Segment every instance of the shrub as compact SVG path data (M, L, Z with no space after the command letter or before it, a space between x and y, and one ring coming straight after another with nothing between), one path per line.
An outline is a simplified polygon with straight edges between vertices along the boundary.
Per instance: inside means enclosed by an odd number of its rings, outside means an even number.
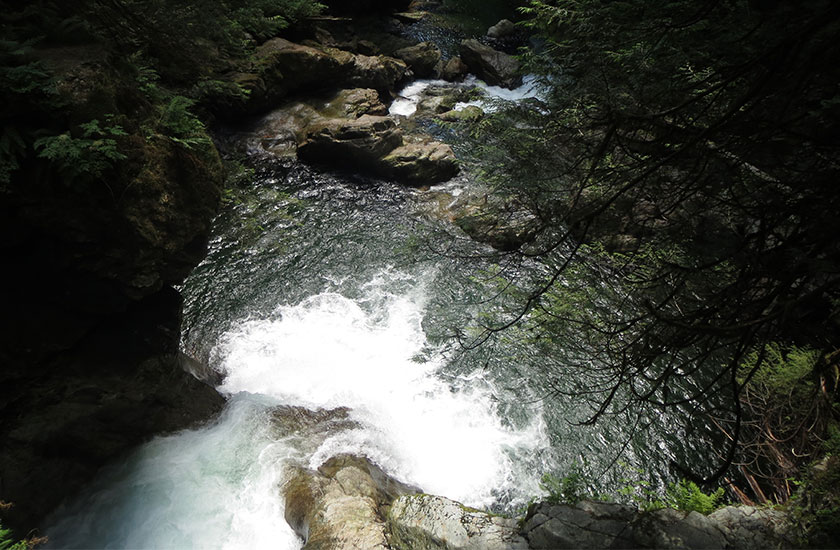
M39 157L48 159L54 163L60 171L67 175L71 181L83 176L88 176L94 179L101 179L105 172L111 168L116 161L122 160L127 157L119 151L117 142L114 138L127 135L120 125L114 124L102 128L98 119L94 119L86 123L80 124L81 138L73 137L70 131L58 135L43 137L34 141L34 147L38 152Z
M562 504L573 505L581 501L586 495L586 483L584 475L577 465L573 465L570 473L562 477L558 477L549 473L544 474L541 480L540 487L549 493L544 501L554 504Z
M721 506L720 502L724 495L724 489L720 488L709 494L704 493L693 481L682 480L675 484L670 484L666 496L666 504L678 510L689 512L696 511L706 515L712 512Z

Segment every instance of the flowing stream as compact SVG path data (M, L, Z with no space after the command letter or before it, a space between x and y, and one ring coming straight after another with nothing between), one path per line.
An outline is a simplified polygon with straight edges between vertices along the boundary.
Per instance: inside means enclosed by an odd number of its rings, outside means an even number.
M452 337L456 330L473 326L494 292L482 274L492 272L495 260L486 246L466 240L449 221L431 213L432 194L350 174L323 174L299 164L267 159L255 161L255 170L217 220L209 255L185 283L184 350L224 376L218 390L229 398L223 415L205 427L157 438L105 470L84 493L58 510L47 530L53 548L300 548L302 543L284 521L282 488L285 466L295 463L315 468L339 452L365 455L399 480L474 506L512 513L543 492L539 481L544 472L564 472L576 461L599 475L619 456L630 468L643 466L655 481L665 479L670 450L683 434L654 422L644 435L572 424L583 416L578 403L546 394L546 373L538 355L529 356L516 335L495 345L464 353ZM617 487L624 471L600 476L604 487ZM292 420L303 413L321 419L303 428ZM457 240L459 255L441 253Z

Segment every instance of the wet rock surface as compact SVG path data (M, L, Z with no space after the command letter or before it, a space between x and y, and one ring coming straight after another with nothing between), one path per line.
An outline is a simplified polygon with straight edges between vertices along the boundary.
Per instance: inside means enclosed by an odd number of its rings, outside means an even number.
M221 194L221 161L213 148L189 150L166 139L151 139L127 131L118 144L125 159L99 178L72 178L37 159L30 159L3 184L0 205L0 250L9 268L0 272L0 280L7 291L0 327L0 439L0 498L15 504L2 520L25 533L62 500L79 489L108 461L158 433L185 428L212 416L224 402L214 390L184 370L185 362L179 351L181 300L174 288L203 257ZM121 111L122 80L102 57L77 58L83 50L69 50L56 79L57 91L68 104L68 123L75 124Z
M441 74L442 78L448 81L455 82L463 80L469 72L469 69L466 64L462 61L460 57L456 56L448 60L442 69Z
M449 145L428 139L404 144L393 150L386 156L382 160L385 166L384 171L398 180L411 185L423 186L448 180L458 174L459 167L453 151Z
M437 76L440 71L438 66L441 61L441 53L439 49L430 42L422 42L416 45L397 50L393 55L406 63L417 78L433 78Z
M530 506L521 533L528 541L531 548L537 550L616 548L682 549L741 549L792 548L797 546L790 534L794 531L783 512L771 510L760 510L750 507L726 507L706 516L696 512L684 512L668 509L646 512L630 507L613 503L583 501L573 506L542 503Z
M401 497L394 502L388 514L388 523L391 534L391 547L396 550L525 550L529 548L526 541L518 532L517 520L493 515L466 507L459 503L443 497L422 494Z
M460 57L469 70L490 85L496 85L511 88L515 88L520 85L522 81L519 72L519 62L512 56L492 48L474 39L470 39L462 42L460 46Z
M449 146L428 138L405 135L392 117L381 115L387 110L374 89L351 89L340 91L322 101L297 102L272 112L246 132L245 142L248 149L260 149L278 156L296 156L308 162L339 167L353 167L412 185L427 185L447 180L457 174L459 169L454 153Z
M300 467L291 467L281 489L286 500L285 517L288 523L304 541L303 550L348 550L355 549L386 550L390 548L385 521L386 509L400 495L416 493L417 489L401 483L388 476L377 466L365 458L348 455L340 455L330 459L315 471Z
M400 146L402 142L402 133L391 118L383 116L363 115L357 119L337 118L322 119L315 122L306 129L306 139L299 145L298 154L301 159L317 163L348 165L360 168L375 168L378 160Z
M385 55L366 55L316 43L309 45L295 43L282 38L274 38L262 44L255 52L255 73L238 73L228 77L248 91L248 100L241 110L250 113L262 112L276 106L290 96L308 93L317 93L343 88L372 88L382 93L388 93L409 76L410 72L405 62ZM372 53L377 49L373 45L365 50ZM228 116L235 114L236 110L219 115Z

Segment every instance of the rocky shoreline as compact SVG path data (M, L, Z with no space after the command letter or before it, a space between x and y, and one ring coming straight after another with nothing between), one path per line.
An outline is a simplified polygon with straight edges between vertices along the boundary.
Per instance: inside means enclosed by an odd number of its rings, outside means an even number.
M545 550L618 548L703 550L708 549L740 549L797 548L789 515L778 510L745 506L727 506L705 516L697 512L683 512L672 509L645 511L621 504L585 500L573 505L554 504L543 502L531 504L522 518L510 518L473 509L447 498L426 494L389 477L377 466L364 457L340 455L328 460L315 471L300 467L291 467L282 486L286 504L286 519L304 541L303 550L349 550L354 549L407 550Z

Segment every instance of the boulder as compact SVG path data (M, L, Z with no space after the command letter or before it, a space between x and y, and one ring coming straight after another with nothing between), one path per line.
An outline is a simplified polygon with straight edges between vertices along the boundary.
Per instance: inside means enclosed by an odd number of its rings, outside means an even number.
M310 105L302 102L292 104L280 109L276 109L262 118L250 128L246 142L246 146L249 150L260 149L279 157L294 157L297 153L298 144L304 141L307 136L307 130L313 122L322 120L320 113Z
M415 112L415 117L420 118L427 116L441 114L451 110L457 102L454 97L450 96L449 97L441 95L437 96L433 95L425 97L417 104L417 108Z
M460 57L456 56L448 60L441 71L441 78L451 82L457 82L463 80L469 72L469 69L466 64L462 61Z
M384 92L393 92L398 84L405 82L409 75L408 66L402 61L384 55L372 56L358 54L353 56L352 65L345 84L356 87L368 87Z
M460 172L457 160L450 146L439 142L428 140L413 143L407 143L395 149L383 159L383 170L385 174L410 185L423 186L449 180Z
M792 518L783 511L770 508L758 508L751 506L728 506L715 511L709 515L708 519L717 523L723 529L730 548L756 549L790 547L795 547L796 539L791 535L796 531Z
M667 508L653 511L645 511L615 503L584 501L574 505L542 503L531 505L523 523L522 533L533 550L625 548L674 549L707 550L729 548L752 550L795 547L795 541L788 536L793 530L785 514L779 511L737 506L723 508L707 516L694 511L686 512Z
M387 111L374 89L351 89L339 91L325 101L298 102L272 112L264 117L248 130L242 142L247 150L260 150L282 157L296 155L304 161L343 167L350 166L413 185L427 185L449 179L458 172L458 165L450 146L424 138L406 142L400 129L392 118L381 115Z
M352 53L348 51L330 47L319 48L295 43L281 38L274 38L259 46L254 55L257 73L248 74L242 85L254 95L248 99L248 112L256 112L269 108L283 98L298 92L317 92L338 87L349 87L371 88L384 93L390 93L408 77L408 67L403 61L382 55L372 56Z
M428 14L427 12L423 11L410 11L408 12L400 12L392 14L395 19L401 23L409 25L416 23L424 19Z
M459 110L451 110L440 114L439 119L450 122L458 122L462 121L467 122L473 122L481 119L484 115L484 111L479 107L475 105L468 105Z
M540 227L539 220L526 208L517 202L489 192L481 193L480 191L462 194L450 203L447 209L449 218L474 240L485 243L501 251L513 251L533 240Z
M502 19L497 24L490 27L486 33L488 37L497 39L507 37L515 34L516 28L514 23L507 19Z
M254 59L260 75L266 86L266 95L269 100L274 100L303 89L321 89L334 84L346 74L353 55L342 56L312 47L294 43L281 38L274 38L264 43L255 50Z
M433 78L438 76L436 69L441 59L441 52L435 45L430 42L421 42L421 43L397 50L393 56L405 62L417 78Z
M382 519L385 515L385 508L401 495L417 493L417 489L395 480L366 458L347 455L340 455L330 459L315 471L297 466L289 468L282 489L285 499L285 520L305 542L302 550L389 550L385 523Z
M521 77L519 73L519 62L512 56L494 49L474 39L469 39L462 42L460 46L460 56L462 60L471 71L488 84L514 88L521 85Z
M306 129L306 139L298 146L298 156L302 159L310 162L336 164L340 163L361 168L374 169L378 168L378 161L402 144L402 132L397 127L393 119L383 116L363 115L357 119L335 118L318 120Z
M393 503L388 514L388 524L391 535L391 545L394 550L525 550L529 548L526 540L518 534L518 525L516 520L486 513L466 507L459 503L443 497L420 494L402 496Z
M378 116L382 116L387 115L388 109L380 99L377 91L371 88L355 88L338 91L326 104L320 111L321 116L332 117L342 117L357 118L366 114Z

